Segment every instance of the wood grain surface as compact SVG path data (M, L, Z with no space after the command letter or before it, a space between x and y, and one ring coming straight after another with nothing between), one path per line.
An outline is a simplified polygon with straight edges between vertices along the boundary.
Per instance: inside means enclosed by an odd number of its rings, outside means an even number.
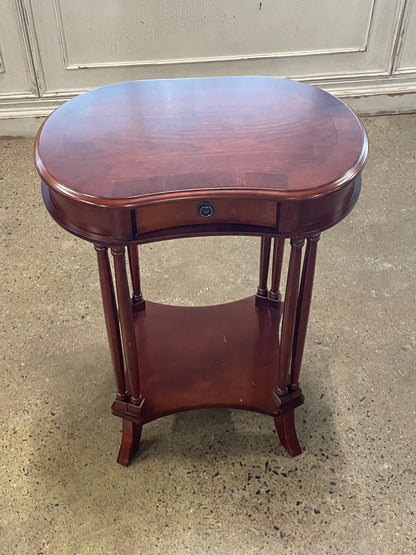
M352 180L361 170L367 154L367 142L364 130L353 112L339 100L318 88L293 81L271 77L224 77L220 78L157 80L118 83L84 93L64 104L49 117L37 137L35 151L36 165L43 180L51 187L69 197L105 206L124 206L149 202L149 197L159 200L212 192L223 194L239 192L245 196L266 197L304 197L329 192Z

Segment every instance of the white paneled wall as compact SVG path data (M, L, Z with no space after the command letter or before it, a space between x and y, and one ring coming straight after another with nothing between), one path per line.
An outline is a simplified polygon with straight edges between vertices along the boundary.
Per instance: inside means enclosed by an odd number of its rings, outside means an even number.
M359 111L367 113L407 111L416 109L416 14L414 0L211 0L0 0L0 134L31 128L30 118L46 115L61 102L80 92L109 83L123 80L216 75L261 74L288 77L312 83L342 97Z

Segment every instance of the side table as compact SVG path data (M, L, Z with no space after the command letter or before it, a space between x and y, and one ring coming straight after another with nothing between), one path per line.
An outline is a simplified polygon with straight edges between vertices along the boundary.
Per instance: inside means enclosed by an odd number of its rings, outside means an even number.
M221 77L213 78L136 81L109 85L80 95L61 106L43 123L35 142L35 162L42 181L42 195L48 211L63 228L95 244L106 324L117 390L111 412L122 418L123 430L118 462L127 466L137 450L143 424L177 411L205 407L229 407L261 412L273 417L282 446L293 456L301 452L294 425L294 409L305 400L298 384L310 306L319 233L339 222L355 205L361 188L361 172L367 156L367 141L364 129L352 111L338 99L317 88L294 81L270 77ZM252 297L222 305L202 307L173 307L145 301L141 292L138 245L149 242L206 235L255 235L261 237L259 288ZM289 242L290 254L283 297L280 292L284 247Z

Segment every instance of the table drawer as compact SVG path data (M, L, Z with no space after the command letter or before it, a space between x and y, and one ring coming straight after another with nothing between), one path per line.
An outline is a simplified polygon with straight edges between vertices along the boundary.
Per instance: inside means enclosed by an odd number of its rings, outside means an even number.
M248 198L233 199L215 198L208 198L174 200L151 204L136 209L135 213L137 230L139 234L170 228L208 224L236 224L276 228L277 208L278 202L274 200L255 200Z

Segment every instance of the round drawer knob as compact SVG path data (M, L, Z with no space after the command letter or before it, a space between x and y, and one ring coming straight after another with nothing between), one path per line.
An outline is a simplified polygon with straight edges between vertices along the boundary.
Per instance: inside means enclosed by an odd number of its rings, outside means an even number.
M205 218L209 217L213 215L215 211L215 207L211 202L205 201L200 203L199 203L197 207L197 211L199 215L200 216Z

